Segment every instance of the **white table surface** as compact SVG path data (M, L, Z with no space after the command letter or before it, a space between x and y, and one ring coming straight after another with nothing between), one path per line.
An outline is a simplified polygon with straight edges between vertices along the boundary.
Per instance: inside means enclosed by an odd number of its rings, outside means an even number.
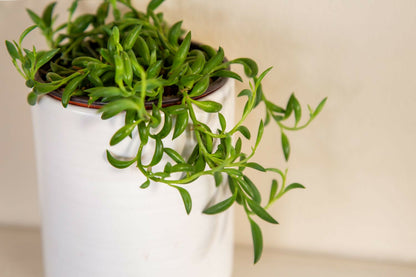
M266 277L298 277L313 276L323 277L327 276L336 277L404 277L416 277L416 264L401 264L385 262L364 261L335 257L307 254L286 252L272 249L265 249L262 259L256 266L252 265L252 251L250 247L242 246L236 246L234 273L233 277L258 277L262 276ZM15 227L0 227L0 277L42 277L41 245L39 229L35 229Z

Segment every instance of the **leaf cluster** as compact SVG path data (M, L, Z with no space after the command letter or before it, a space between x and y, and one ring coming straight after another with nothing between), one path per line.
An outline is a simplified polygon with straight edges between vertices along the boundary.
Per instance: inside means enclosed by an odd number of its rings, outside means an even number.
M74 96L87 96L90 104L97 102L103 103L100 113L103 120L122 114L125 118L125 125L115 132L110 141L110 145L115 145L137 133L140 138L137 155L130 160L122 160L107 150L107 158L110 164L121 169L135 165L147 179L140 187L145 190L155 182L163 183L178 191L183 201L187 214L191 212L192 200L185 186L205 175L212 176L216 186L228 185L231 197L204 209L205 214L216 214L226 210L236 203L244 209L251 226L254 248L254 262L258 261L261 255L263 244L261 229L255 221L255 217L274 224L278 222L266 211L272 204L289 190L304 187L296 182L286 186L286 173L276 168L267 168L253 161L253 157L261 141L265 125L274 120L281 130L281 141L284 155L287 161L290 153L290 145L286 132L305 128L322 111L326 98L315 109L309 108L309 120L299 127L303 110L293 94L284 109L268 100L262 90L262 81L271 69L259 72L256 62L248 58L238 58L227 62L222 48L215 49L207 45L193 45L191 32L183 32L181 21L170 26L164 21L163 14L155 11L164 0L153 0L149 2L146 12L136 10L129 0L103 0L94 13L74 16L78 4L76 0L71 3L67 22L55 27L57 17L53 12L56 3L49 4L40 16L29 9L28 14L35 24L24 31L17 42L6 41L6 47L18 72L26 79L26 85L32 89L28 96L28 103L35 105L38 97L58 89L62 89L62 103L65 108ZM243 67L247 86L238 96L247 98L243 112L236 124L231 125L222 114L222 104L212 101L198 99L216 78L233 78L243 83L243 77L229 69L234 63ZM247 168L263 172L275 172L281 182L280 188L276 178L272 182L267 204L262 204L262 197L256 184L251 180L246 172ZM22 41L36 27L43 33L52 50L38 52L34 46L31 50L22 47ZM265 120L260 120L255 138L244 124L247 117L261 102L266 108ZM190 143L192 150L190 155L181 154L179 150L166 147L166 139L176 139L190 132L192 134ZM197 118L197 110L212 114L218 119L218 129L213 129ZM181 100L175 105L166 107L163 101L173 95ZM143 162L143 151L148 148L154 152L150 162ZM252 143L251 152L243 153L243 143ZM294 116L294 126L290 127L283 122ZM128 11L121 12L121 5ZM41 74L45 79L39 80Z

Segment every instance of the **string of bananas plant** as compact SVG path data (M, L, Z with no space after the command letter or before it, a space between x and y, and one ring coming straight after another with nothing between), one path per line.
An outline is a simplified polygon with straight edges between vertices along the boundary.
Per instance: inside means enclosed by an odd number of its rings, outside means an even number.
M105 103L99 111L104 121L121 113L125 114L125 125L114 133L109 142L112 147L136 132L139 132L140 142L136 157L130 160L122 160L114 156L107 150L108 161L115 167L122 169L135 165L147 179L140 187L146 189L153 182L163 183L180 192L187 214L191 212L192 200L185 186L205 175L211 175L216 186L226 180L230 191L230 197L205 209L204 214L216 214L226 210L236 202L244 209L251 227L254 250L254 263L259 260L263 247L262 232L254 216L274 224L278 223L266 210L289 190L304 187L298 183L287 184L287 172L276 168L269 168L252 161L263 135L264 126L273 121L279 126L284 157L287 161L291 151L286 132L304 129L320 112L324 106L326 98L314 109L309 106L309 119L301 126L302 109L296 97L292 93L285 107L278 106L267 99L262 90L262 81L271 68L259 73L256 62L248 58L240 58L226 61L222 47L217 50L207 45L192 45L191 31L186 33L181 29L181 21L170 26L163 20L163 14L154 10L165 0L151 0L145 12L137 11L128 0L103 0L95 14L83 14L74 18L78 0L74 0L69 9L69 15L65 23L56 27L57 16L52 13L56 3L49 4L40 16L28 8L28 14L35 24L24 30L17 42L6 41L6 47L18 72L25 78L27 86L32 89L27 98L29 104L35 105L39 96L58 90L62 91L62 103L65 108L73 96L87 96L89 105L98 102ZM247 86L237 96L247 98L243 112L234 126L227 126L227 122L221 111L222 105L218 102L195 99L205 92L212 81L217 78L233 78L243 83L243 78L229 69L232 64L243 65ZM163 140L173 132L173 140L183 135L188 125L192 125L192 130L196 143L190 156L182 156L177 149L164 147ZM247 167L263 172L275 172L278 178L272 180L269 198L264 202L256 185L246 174ZM37 27L42 32L51 50L39 51L34 47L30 49L23 48L22 43L25 37ZM244 124L247 117L260 103L265 105L266 115L264 121L260 120L255 139L251 139L251 132ZM214 130L196 118L195 107L217 116L221 129ZM151 162L145 165L142 160L143 149L153 139L155 146ZM168 93L180 96L180 103L167 107L161 106ZM252 143L251 152L242 153L243 143ZM161 171L156 171L155 166L164 163ZM146 109L146 103L152 103L151 109ZM170 162L161 159L165 156L170 157ZM113 19L108 19L111 10ZM285 123L289 119L294 125Z

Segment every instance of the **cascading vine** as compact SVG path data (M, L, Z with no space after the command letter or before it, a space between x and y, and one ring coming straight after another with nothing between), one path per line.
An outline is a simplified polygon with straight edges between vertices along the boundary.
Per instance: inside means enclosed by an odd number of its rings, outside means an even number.
M26 79L26 85L32 89L28 96L28 104L35 105L39 96L58 89L62 90L62 104L66 108L72 96L87 96L90 104L98 101L104 104L100 110L103 121L121 113L125 114L125 125L114 133L109 145L115 145L138 131L140 139L137 156L130 160L120 160L107 150L107 159L113 166L121 169L135 165L147 179L140 187L146 189L153 182L163 183L180 192L187 214L191 212L192 200L185 186L205 175L212 176L217 187L227 178L231 197L204 209L206 214L216 214L226 210L236 202L245 210L251 227L254 249L254 263L258 261L262 253L263 239L259 225L254 221L254 215L270 223L278 223L266 210L290 189L305 188L299 183L286 184L287 171L268 167L252 161L263 135L264 126L274 121L280 129L283 154L288 161L290 153L290 145L286 133L305 128L320 113L326 101L325 97L314 110L309 106L309 119L301 126L302 109L296 97L292 94L284 108L267 99L262 89L262 81L272 68L259 72L256 62L248 58L239 58L228 61L224 59L224 51L221 47L217 50L207 45L193 45L191 32L184 33L181 21L170 26L163 20L163 13L155 11L164 0L153 0L148 4L146 13L136 10L129 0L104 0L99 6L95 14L84 14L73 18L79 1L75 0L70 7L68 21L56 26L57 17L52 13L56 3L50 3L40 16L28 9L28 13L35 24L24 31L17 42L6 41L7 49L17 70ZM237 96L246 98L243 112L235 125L230 126L221 112L222 104L212 101L196 100L216 78L233 78L248 85ZM178 149L165 147L163 141L171 133L174 140L183 135L188 125L192 125L192 130L196 143L190 157L181 156ZM246 174L247 167L258 171L276 173L278 178L272 180L269 198L264 202L257 186ZM38 52L34 46L31 50L22 47L22 43L25 37L36 28L41 30L52 50ZM266 113L264 120L260 120L255 138L244 124L247 117L260 104L264 105ZM216 116L220 129L214 130L196 118L195 108ZM152 160L145 165L142 160L142 150L152 139L155 146ZM162 107L162 100L173 95L181 98L177 105ZM243 66L245 78L230 70L230 66L237 64ZM243 153L243 143L252 145L250 153ZM148 102L153 103L150 111L145 108ZM119 5L125 6L127 12L121 12ZM113 20L108 19L111 10ZM160 172L154 168L164 168Z

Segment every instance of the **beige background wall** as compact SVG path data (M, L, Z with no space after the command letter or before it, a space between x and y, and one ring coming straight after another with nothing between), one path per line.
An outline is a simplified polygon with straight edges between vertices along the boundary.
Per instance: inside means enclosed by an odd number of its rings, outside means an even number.
M273 65L274 69L265 81L265 90L273 100L285 102L293 90L304 103L316 105L322 97L329 96L327 106L316 122L302 132L289 135L293 146L289 169L289 179L306 184L307 190L291 192L270 210L282 224L278 226L263 225L266 245L285 249L324 253L374 259L404 261L416 263L416 183L414 179L416 128L416 118L413 110L416 104L416 1L349 1L327 0L312 1L248 0L168 0L163 7L168 19L174 21L184 18L184 26L192 29L195 40L223 46L230 58L246 56L255 58L263 69ZM26 91L22 81L12 67L2 42L0 49L0 81L1 85L0 132L0 224L39 225L39 220L30 113L25 101ZM0 41L15 39L30 22L24 12L22 7L30 7L37 11L46 1L32 1L0 2ZM272 127L266 130L265 145L260 149L257 159L272 165L286 166L282 161L277 128ZM250 243L249 227L242 213L237 212L236 243ZM257 182L264 185L264 193L269 189L269 178L253 175ZM95 1L82 1L82 7L87 10ZM258 117L251 117L250 126L257 127ZM66 9L66 1L59 1L61 11ZM28 42L35 42L40 36L34 36ZM144 6L144 1L135 1L138 6Z

